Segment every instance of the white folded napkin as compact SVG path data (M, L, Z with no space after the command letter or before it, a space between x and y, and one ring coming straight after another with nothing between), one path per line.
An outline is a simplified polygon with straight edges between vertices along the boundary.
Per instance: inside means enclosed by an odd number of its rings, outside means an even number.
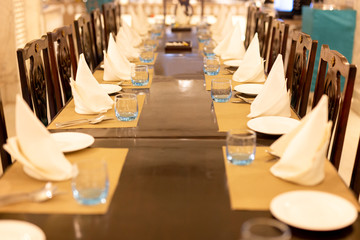
M291 116L291 112L289 96L287 90L282 57L281 54L279 54L270 72L262 90L256 97L251 105L250 110L250 114L248 114L248 117L253 118L261 116L278 116L289 117Z
M212 38L218 43L219 43L226 37L228 33L232 31L234 27L232 20L233 16L230 11L230 13L227 13L227 15L224 21L224 22L221 27L219 27L217 31L212 33ZM239 23L238 25L240 26Z
M242 61L239 66L237 70L233 75L233 80L239 82L264 82L265 80L264 66L264 62L260 55L260 51L258 35L256 32L248 48L245 53Z
M115 41L112 35L113 34L110 34L108 47L107 52L106 54L104 50L104 72L103 79L104 81L125 80L129 80L131 79L130 74L131 76L131 67L132 65L121 50L120 50Z
M15 120L15 126L16 136L7 139L7 143L4 145L4 149L15 159L23 165L26 173L32 177L40 180L53 181L59 181L66 180L72 177L72 165L65 157L58 147L58 146L48 131L40 121L36 117L29 107L21 97L20 95L16 95Z
M145 35L148 33L149 27L149 23L148 23L146 14L144 12L141 4L139 4L137 5L136 14L132 7L129 7L129 11L131 16L132 26L137 32L140 35Z
M328 121L328 97L323 95L317 106L306 117L302 119L298 127L297 127L287 134L284 135L271 145L271 150L282 157L270 170L273 175L288 181L303 185L312 186L321 182L325 176L324 165L326 158L331 132L332 121Z
M185 14L185 6L183 6L179 4L177 4L177 6L175 14L175 23L181 25L185 25L189 24L190 20L190 17Z
M72 78L70 83L74 100L75 108L75 112L81 114L97 114L108 110L112 108L114 102L94 77L86 62L83 54L80 55L76 77L76 82Z
M217 21L210 27L210 31L211 30L213 34L217 34L222 27L226 19L228 12L227 8L226 6L222 4L220 8L220 10L217 17Z
M126 37L127 35L133 47L135 47L139 46L142 42L141 36L132 28L124 21L122 21L122 25L121 27L125 33Z
M117 36L116 37L116 43L120 51L124 53L125 57L128 59L135 59L139 58L140 52L140 50L133 47L132 44L131 39L128 37L132 37L130 35L126 34L123 27L121 27L118 32Z
M242 40L241 33L240 25L236 24L232 32L229 32L225 38L220 42L214 50L214 53L219 56L223 59L242 59L244 55L245 51L245 49L244 44Z

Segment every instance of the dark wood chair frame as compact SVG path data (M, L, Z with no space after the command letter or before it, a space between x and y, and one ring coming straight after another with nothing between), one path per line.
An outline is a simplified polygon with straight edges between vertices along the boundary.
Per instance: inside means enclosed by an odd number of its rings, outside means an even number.
M114 11L116 26L116 32L118 32L122 24L121 19L121 4L119 2L115 2L115 6Z
M54 86L54 82L51 73L49 55L48 36L44 36L40 39L34 40L26 44L24 48L19 48L17 51L17 55L22 95L24 99L32 110L34 111L36 115L45 126L47 126L51 119L55 116L62 106L61 98L58 91ZM49 110L50 120L48 117L48 108Z
M95 51L95 58L96 66L98 66L103 60L104 40L104 29L103 25L101 12L100 9L94 9L91 13L92 31L94 43Z
M310 90L311 84L315 61L316 53L318 42L317 40L312 40L310 35L304 33L299 31L293 31L291 38L291 46L288 60L288 64L286 73L287 83L287 87L290 91L291 95L291 105L301 118L305 116L307 110Z
M116 24L115 9L115 4L112 2L108 2L110 3L104 3L102 6L102 10L104 22L104 28L105 44L105 48L107 49L109 38L110 33L117 34Z
M247 49L255 33L256 29L256 20L255 22L256 13L258 10L258 9L254 4L250 4L248 8L247 17L246 29L245 34L245 39L244 44L246 49Z
M258 33L260 52L261 57L265 59L269 44L271 30L272 22L273 17L266 13L259 11L255 13L255 22L256 26L254 31Z
M329 120L333 120L333 127L332 131L333 139L332 147L330 147L330 160L337 170L339 168L348 119L354 87L356 74L357 69L355 65L349 63L343 55L336 51L330 49L328 45L322 45L320 55L318 72L317 77L314 94L313 107L315 107L323 94L329 95ZM341 93L341 75L345 78L344 90Z
M70 25L54 29L52 32L47 33L49 44L49 52L51 67L53 70L52 75L54 82L54 88L56 94L62 92L64 101L63 102L63 106L72 96L70 81L71 76L75 81L77 69L77 61L75 51L74 43L72 26ZM55 41L57 44L57 48L55 51ZM54 70L57 69L57 71Z
M275 19L272 21L272 25L271 36L269 46L269 51L267 55L266 61L267 67L267 73L269 73L271 69L273 64L277 57L280 53L282 56L284 60L286 56L286 47L288 38L289 26L289 25L283 22L283 21L279 19ZM284 63L285 65L285 60Z
M12 163L11 157L9 153L7 153L3 147L3 146L6 142L8 137L7 132L6 124L2 98L0 93L0 151L1 163L3 174L6 170Z
M74 21L74 26L77 45L78 53L78 57L82 52L89 67L92 71L94 71L97 65L95 61L95 46L93 38L92 29L93 29L92 24L90 20L90 16L87 14L81 14L78 19Z
M353 169L350 182L350 187L354 192L357 199L359 198L360 190L360 137L357 148L357 151L354 162Z

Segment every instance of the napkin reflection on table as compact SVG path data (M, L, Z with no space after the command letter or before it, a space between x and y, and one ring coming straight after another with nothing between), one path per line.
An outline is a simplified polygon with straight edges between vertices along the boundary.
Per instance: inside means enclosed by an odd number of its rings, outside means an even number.
M264 62L260 55L260 51L258 35L256 32L248 48L245 53L242 61L239 66L237 70L233 75L233 80L239 82L264 82L265 80L264 66Z
M113 34L110 34L108 46L107 53L104 52L104 71L103 80L106 81L126 80L130 80L131 70L131 65L132 65L122 52L121 52L114 39L112 35Z
M16 136L7 139L7 143L4 144L4 148L10 155L24 166L24 169L27 174L32 177L40 180L53 181L59 181L66 180L72 177L72 166L61 151L53 138L45 127L36 117L29 107L21 97L20 95L16 95L15 118L15 126Z
M142 42L141 36L132 28L124 21L122 21L122 25L121 27L125 33L126 37L127 35L130 41L132 46L135 47L139 46Z
M231 13L227 13L227 15L225 19L223 24L222 25L217 31L218 32L213 32L212 37L217 43L219 43L226 37L228 33L232 32L232 31L234 28L233 22L232 20L233 16Z
M324 179L325 175L324 165L325 163L331 132L332 121L328 121L328 97L323 95L317 106L307 115L301 121L299 125L289 133L284 135L271 145L270 148L277 154L281 156L280 160L270 169L271 173L279 178L302 185L312 186L318 184Z
M219 56L223 59L242 59L244 55L245 51L245 49L244 44L242 40L242 36L240 26L239 24L236 24L232 32L229 32L225 38L220 42L214 50L214 53Z
M93 75L86 62L83 54L80 55L76 77L76 82L72 78L70 83L74 100L75 108L75 112L79 114L97 114L108 110L112 108L114 102L111 98L106 92L100 85Z
M126 34L123 27L122 26L119 30L118 34L116 36L116 43L120 51L124 53L125 57L128 59L135 59L139 58L140 52L140 50L133 47L131 39L129 37L131 36L128 34Z
M256 97L252 103L250 109L250 114L248 114L248 117L253 118L261 116L276 116L291 117L291 110L289 96L287 90L283 64L282 56L283 55L279 54L270 72L262 90Z

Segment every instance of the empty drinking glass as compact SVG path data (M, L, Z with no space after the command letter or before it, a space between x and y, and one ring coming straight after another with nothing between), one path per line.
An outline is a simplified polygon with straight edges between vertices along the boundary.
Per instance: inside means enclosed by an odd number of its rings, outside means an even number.
M213 40L209 40L204 43L203 51L204 55L208 57L213 56L215 56L214 50L216 46L215 42Z
M226 153L228 161L236 165L248 165L252 163L255 158L256 146L256 135L253 131L245 129L234 129L228 131L226 141Z
M132 65L131 68L131 81L134 86L144 86L148 84L149 80L149 75L148 66L146 65Z
M73 170L74 172L72 180L72 186L73 196L78 203L86 205L93 205L102 203L106 203L106 199L108 194L109 185L107 165L105 160L93 159L87 159L76 162L73 166Z
M141 62L148 63L152 62L154 59L154 47L152 46L143 46L145 47L141 48L140 57L139 57Z
M218 79L212 79L211 84L211 96L214 102L225 102L229 101L232 95L232 92L231 79L226 79L220 78Z
M219 73L220 69L220 62L219 57L215 56L205 56L204 59L204 73L208 75L217 75Z
M138 106L137 97L135 94L127 93L122 93L124 94L119 94L115 96L115 113L117 118L121 121L131 121L136 119L138 115Z

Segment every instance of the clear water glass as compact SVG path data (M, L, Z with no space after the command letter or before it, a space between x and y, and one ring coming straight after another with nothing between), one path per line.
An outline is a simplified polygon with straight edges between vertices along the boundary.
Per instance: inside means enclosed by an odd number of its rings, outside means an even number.
M203 43L211 39L211 35L209 30L206 28L200 28L199 30L198 28L197 37L199 42L202 43Z
M205 56L204 59L204 72L205 74L213 76L218 74L220 70L220 61L219 57L215 56Z
M141 48L140 56L139 58L141 62L148 63L152 62L154 59L154 50L153 46L143 46L145 47Z
M115 96L115 113L118 120L123 121L132 121L136 119L138 115L138 105L137 98L136 94L127 93L123 93Z
M132 85L137 86L144 86L148 84L149 82L149 73L148 66L146 65L134 65L132 66L131 67L131 79Z
M72 190L74 199L79 203L85 205L91 205L102 204L106 203L106 199L108 195L109 183L108 176L108 172L107 165L105 160L93 159L87 159L76 162L73 166Z
M228 102L230 99L232 95L232 92L231 79L224 79L221 78L217 79L212 79L211 84L211 96L213 101L218 102Z
M238 165L248 165L252 163L255 159L256 147L256 133L253 131L245 129L234 129L227 132L226 145L226 152L227 160L233 164Z
M214 50L216 47L216 45L214 41L213 40L209 40L204 43L203 51L204 55L208 57L215 56Z
M254 218L247 221L242 225L241 232L241 239L244 240L290 240L292 236L290 228L285 224L281 222L274 219L268 218Z
M157 41L156 39L152 38L146 38L144 41L144 47L148 48L152 48L152 51L155 51L157 47L158 42Z

